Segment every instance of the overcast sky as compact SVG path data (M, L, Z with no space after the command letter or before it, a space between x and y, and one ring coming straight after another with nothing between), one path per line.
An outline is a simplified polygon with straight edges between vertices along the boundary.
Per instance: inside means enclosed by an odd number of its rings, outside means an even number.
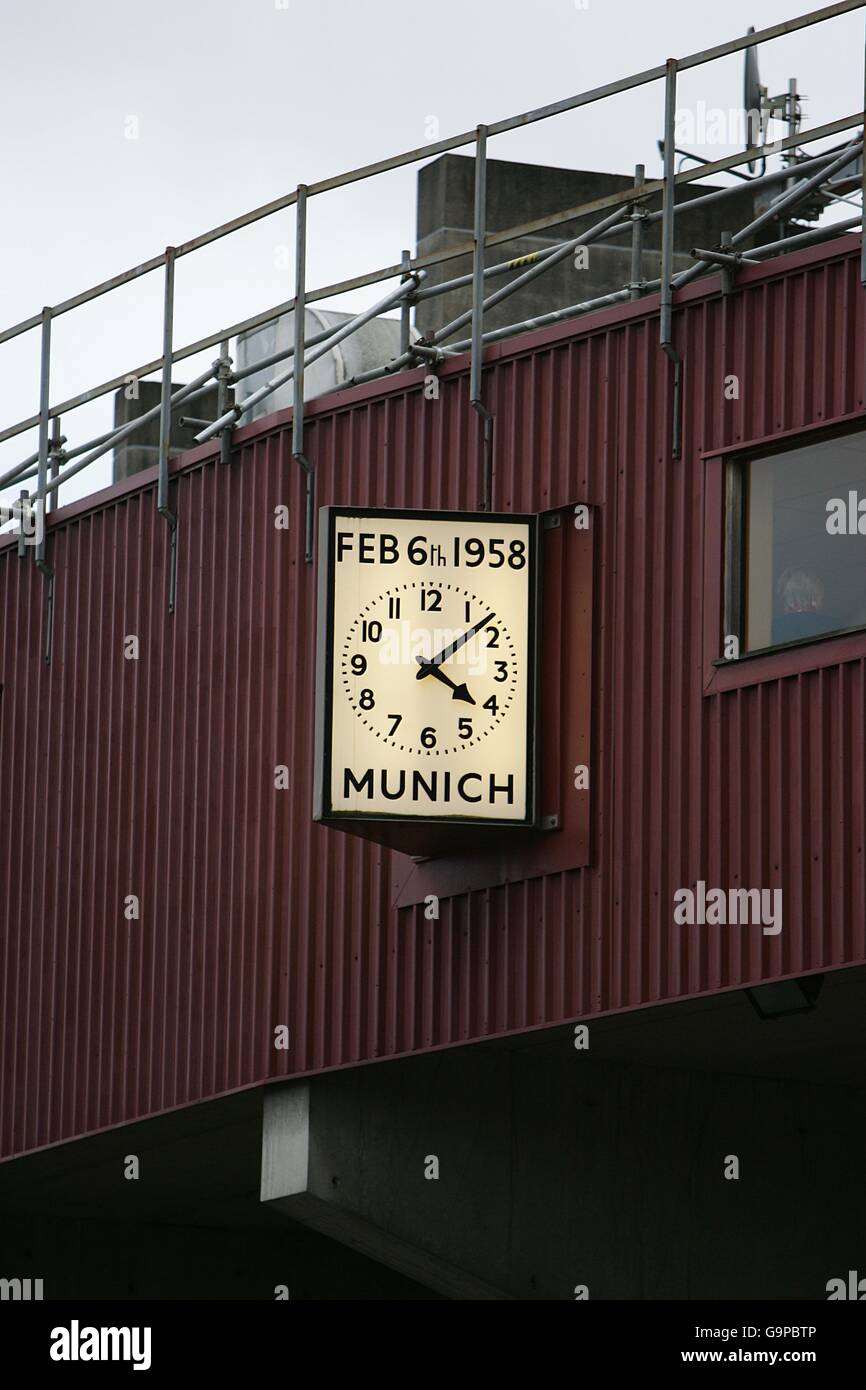
M296 186L425 143L437 122L440 137L549 102L773 23L815 7L795 0L692 0L446 0L414 5L402 0L153 0L136 7L105 0L1 0L0 107L2 111L4 216L0 220L0 323L8 325ZM182 343L291 296L293 276L278 248L292 246L290 211L178 262L175 342ZM650 177L660 172L656 141L662 132L662 86L658 85L490 141L489 157L628 173L642 160ZM314 286L397 260L401 246L414 246L414 169L409 169L310 201L308 276ZM152 275L54 323L51 403L159 355L162 284ZM776 93L796 74L804 94L806 126L856 112L863 106L863 10L761 47L761 80ZM0 346L0 427L34 412L38 404L38 333ZM678 106L738 108L743 90L741 54L682 76ZM67 419L65 430L76 444L108 426L108 399ZM67 485L65 501L104 484L110 475L107 461ZM0 445L0 472L36 447L34 435ZM719 158L735 145L700 146L705 158ZM332 307L371 302L378 289Z

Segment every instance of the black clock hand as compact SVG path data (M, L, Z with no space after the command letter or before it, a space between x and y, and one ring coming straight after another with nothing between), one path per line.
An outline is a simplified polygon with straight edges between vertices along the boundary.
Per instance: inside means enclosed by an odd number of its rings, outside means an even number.
M429 674L433 676L451 689L453 700L460 700L472 704L477 703L470 693L466 684L456 685L444 671L430 663L424 662L416 676L417 680Z
M421 657L415 657L421 668L417 674L417 679L421 679L448 659L487 624L496 615L491 612L474 625L436 655L428 660Z

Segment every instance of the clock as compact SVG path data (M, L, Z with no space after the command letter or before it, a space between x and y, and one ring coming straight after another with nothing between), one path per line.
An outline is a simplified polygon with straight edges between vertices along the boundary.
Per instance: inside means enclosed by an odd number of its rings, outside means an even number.
M536 665L537 521L531 516L326 507L320 511L315 818L319 820L534 825L534 722Z

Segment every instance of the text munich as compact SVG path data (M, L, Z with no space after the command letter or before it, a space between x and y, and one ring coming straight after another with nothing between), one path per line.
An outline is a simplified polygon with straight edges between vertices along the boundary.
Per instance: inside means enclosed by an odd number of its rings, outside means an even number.
M399 770L393 771L368 769L358 776L349 768L344 768L344 798L349 799L354 792L371 800L378 794L387 799L395 801L407 799L415 803L461 801L467 803L482 803L492 806L499 804L513 805L514 800L514 774L508 774L500 781L494 773L482 774L470 771L456 776L446 769L432 769L428 772Z

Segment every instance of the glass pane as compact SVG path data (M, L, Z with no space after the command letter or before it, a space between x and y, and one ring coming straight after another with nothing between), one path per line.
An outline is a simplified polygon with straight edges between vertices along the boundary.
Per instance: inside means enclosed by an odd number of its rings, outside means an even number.
M746 464L746 520L745 573L746 651L815 636L843 628L866 625L866 433L860 432L829 441L799 448Z

